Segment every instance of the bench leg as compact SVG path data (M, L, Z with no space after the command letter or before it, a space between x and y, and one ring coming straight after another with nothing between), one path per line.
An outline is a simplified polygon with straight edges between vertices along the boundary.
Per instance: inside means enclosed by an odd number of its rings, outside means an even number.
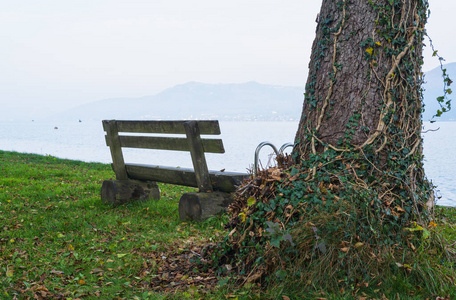
M158 200L160 197L160 191L156 182L147 181L149 182L134 180L105 180L102 185L101 190L101 198L104 203L111 204L115 206L123 204L134 201L146 201L150 199L154 199Z
M213 192L209 193L186 193L181 196L179 203L179 216L181 221L199 220L203 220L215 215L221 213L225 212L234 199L233 194L220 192Z

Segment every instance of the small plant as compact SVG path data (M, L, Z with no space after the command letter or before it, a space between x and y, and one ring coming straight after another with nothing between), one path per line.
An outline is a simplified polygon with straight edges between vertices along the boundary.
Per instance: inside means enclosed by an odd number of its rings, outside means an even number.
M271 245L277 248L280 248L280 243L283 241L288 241L292 247L296 245L293 243L291 235L286 230L282 230L282 229L278 223L275 223L270 221L266 221L266 225L268 225L268 227L264 235L270 237L271 239L270 241Z

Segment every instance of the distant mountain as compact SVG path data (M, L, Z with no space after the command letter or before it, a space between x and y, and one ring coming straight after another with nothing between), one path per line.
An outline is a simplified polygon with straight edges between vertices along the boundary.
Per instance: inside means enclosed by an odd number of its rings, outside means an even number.
M443 90L444 88L443 82L442 71L439 67L425 73L424 96L425 107L425 111L423 114L423 120L428 122L437 111L440 107L436 99L444 94ZM435 120L440 121L456 121L456 107L455 108L444 114L439 118L435 118ZM444 65L444 67L452 80L456 82L456 63L451 63ZM450 86L455 93L449 95L449 99L454 99L454 95L456 95L456 87ZM453 102L453 106L456 106L455 102Z
M156 95L137 98L121 98L107 99L82 105L54 116L53 119L62 120L87 120L118 119L206 119L250 121L254 120L281 121L297 121L300 117L303 101L304 87L290 87L267 85L254 82L250 82L239 84L209 84L194 82L190 82L169 88ZM426 73L424 89L425 109L423 116L424 121L430 120L439 107L436 98L443 94L442 72L439 67ZM456 109L444 114L438 121L456 121ZM446 64L447 72L456 79L456 63Z
M54 116L62 120L78 119L83 120L124 119L207 119L230 120L274 120L278 121L291 120L299 120L303 98L303 88L266 85L255 82L249 82L241 84L207 84L195 82L184 83L165 90L157 95L138 98L123 98L107 99L82 105Z

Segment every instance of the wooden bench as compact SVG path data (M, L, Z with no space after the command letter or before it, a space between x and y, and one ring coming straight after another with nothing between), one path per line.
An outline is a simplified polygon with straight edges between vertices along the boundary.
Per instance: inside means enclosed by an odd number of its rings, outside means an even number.
M103 127L106 134L106 143L110 148L113 162L112 166L116 176L116 180L104 180L101 190L101 197L104 202L117 205L136 200L160 199L160 191L156 182L168 183L198 188L199 192L183 194L179 202L179 215L182 220L190 220L204 219L225 210L233 198L232 194L243 179L248 178L249 174L208 170L204 153L225 153L224 147L221 139L203 139L200 135L220 135L219 121L135 121L103 120ZM125 163L122 148L135 148L186 151L190 151L194 169L152 165ZM186 135L185 137L155 136L145 134ZM135 133L143 135L121 135L121 133Z

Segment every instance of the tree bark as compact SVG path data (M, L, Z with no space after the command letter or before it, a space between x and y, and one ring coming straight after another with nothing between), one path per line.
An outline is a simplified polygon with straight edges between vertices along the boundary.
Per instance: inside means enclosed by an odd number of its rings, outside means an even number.
M295 150L304 155L311 152L312 148L306 140L310 132L315 131L317 148L322 151L322 145L326 143L336 147L343 141L348 129L347 125L354 118L360 122L354 125L350 143L355 146L366 146L366 142L372 145L374 136L376 140L385 136L382 122L389 123L393 117L382 120L389 113L393 112L394 116L408 115L406 119L397 119L396 124L410 119L413 136L410 141L412 145L419 139L421 100L421 87L422 80L420 67L422 63L421 51L423 35L418 32L424 28L425 16L420 16L419 0L404 0L395 7L391 21L397 32L394 36L385 32L390 29L381 24L383 15L372 5L386 5L386 1L347 0L343 1L324 0L319 16L316 37L313 44L302 117L296 137L300 147ZM406 88L398 93L394 89L402 86ZM410 74L410 63L413 73L411 77L404 77Z
M295 141L294 156L297 163L309 160L312 155L321 155L329 150L347 157L346 153L357 154L361 161L368 162L372 171L370 175L379 176L394 169L407 173L408 179L395 180L393 175L379 183L385 185L387 181L394 181L397 188L406 189L411 196L422 189L425 179L422 162L421 118L422 102L422 45L425 32L424 27L427 17L427 2L419 0L384 1L380 0L323 0L321 11L319 15L316 36L313 45L302 115ZM407 181L406 185L400 185L400 181ZM315 176L317 164L312 169ZM358 165L352 161L352 165Z

